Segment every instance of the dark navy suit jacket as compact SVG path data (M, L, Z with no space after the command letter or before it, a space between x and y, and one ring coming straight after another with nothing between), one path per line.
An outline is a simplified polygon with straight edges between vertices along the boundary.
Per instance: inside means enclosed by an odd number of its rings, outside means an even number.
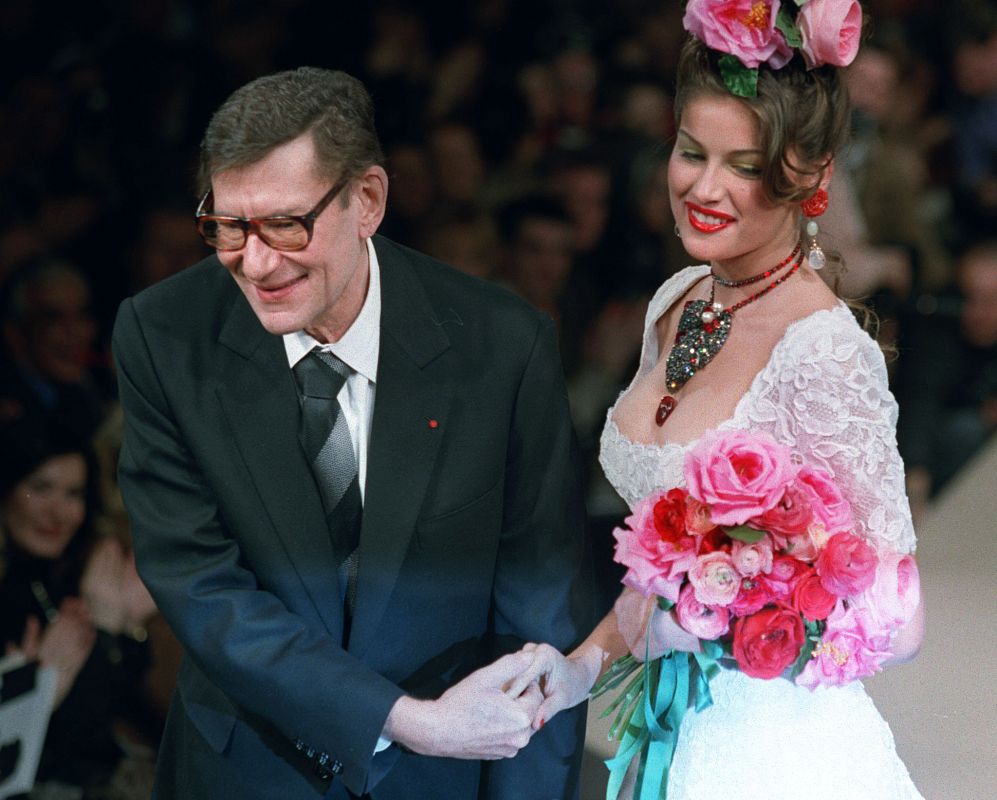
M435 697L461 676L527 639L567 647L584 636L590 623L583 584L583 510L564 386L552 322L509 293L378 237L382 298L380 354L367 469L356 605L348 647L342 645L343 607L321 501L298 438L299 403L281 339L265 331L230 276L214 256L123 303L115 326L114 347L126 424L119 479L132 523L139 571L186 651L160 754L157 798L329 798L368 792L376 800L505 798L548 800L575 797L584 725L583 708L557 717L514 759L491 763L422 757L394 747L372 756L388 712L402 692Z

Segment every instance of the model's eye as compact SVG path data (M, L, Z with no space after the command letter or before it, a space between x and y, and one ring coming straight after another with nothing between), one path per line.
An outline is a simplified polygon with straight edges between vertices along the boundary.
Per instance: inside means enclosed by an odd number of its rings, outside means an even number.
M756 165L745 163L737 163L733 165L734 170L745 177L752 178L759 178L762 174L762 168Z
M698 151L690 149L681 149L679 152L680 157L688 161L698 162L704 160L704 157L702 153Z

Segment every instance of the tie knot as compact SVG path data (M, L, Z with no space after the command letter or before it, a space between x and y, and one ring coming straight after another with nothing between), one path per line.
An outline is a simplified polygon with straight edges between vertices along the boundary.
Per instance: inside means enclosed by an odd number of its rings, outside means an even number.
M335 399L351 371L347 365L331 352L323 351L316 348L311 351L294 366L293 371L301 392L304 396L327 399Z

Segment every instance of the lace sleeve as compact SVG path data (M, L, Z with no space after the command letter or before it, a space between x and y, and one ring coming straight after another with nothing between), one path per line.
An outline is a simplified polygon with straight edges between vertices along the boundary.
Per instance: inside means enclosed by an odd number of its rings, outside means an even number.
M765 429L798 452L803 459L831 474L852 506L860 535L902 553L914 552L915 539L905 487L903 464L896 445L897 403L888 388L885 361L876 343L858 326L847 307L840 306L832 310L819 312L791 326L758 380L749 405L742 410L747 419L736 420L736 424Z

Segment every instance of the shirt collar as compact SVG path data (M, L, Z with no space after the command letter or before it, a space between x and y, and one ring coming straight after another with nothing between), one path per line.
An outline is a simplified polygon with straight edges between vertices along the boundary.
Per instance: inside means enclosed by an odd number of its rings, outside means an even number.
M376 382L376 376L379 350L381 303L379 264L371 239L366 241L369 260L369 283L366 298L359 314L350 327L336 343L322 344L302 330L283 335L283 340L289 365L293 368L295 364L316 346L333 353L354 370L372 383Z

